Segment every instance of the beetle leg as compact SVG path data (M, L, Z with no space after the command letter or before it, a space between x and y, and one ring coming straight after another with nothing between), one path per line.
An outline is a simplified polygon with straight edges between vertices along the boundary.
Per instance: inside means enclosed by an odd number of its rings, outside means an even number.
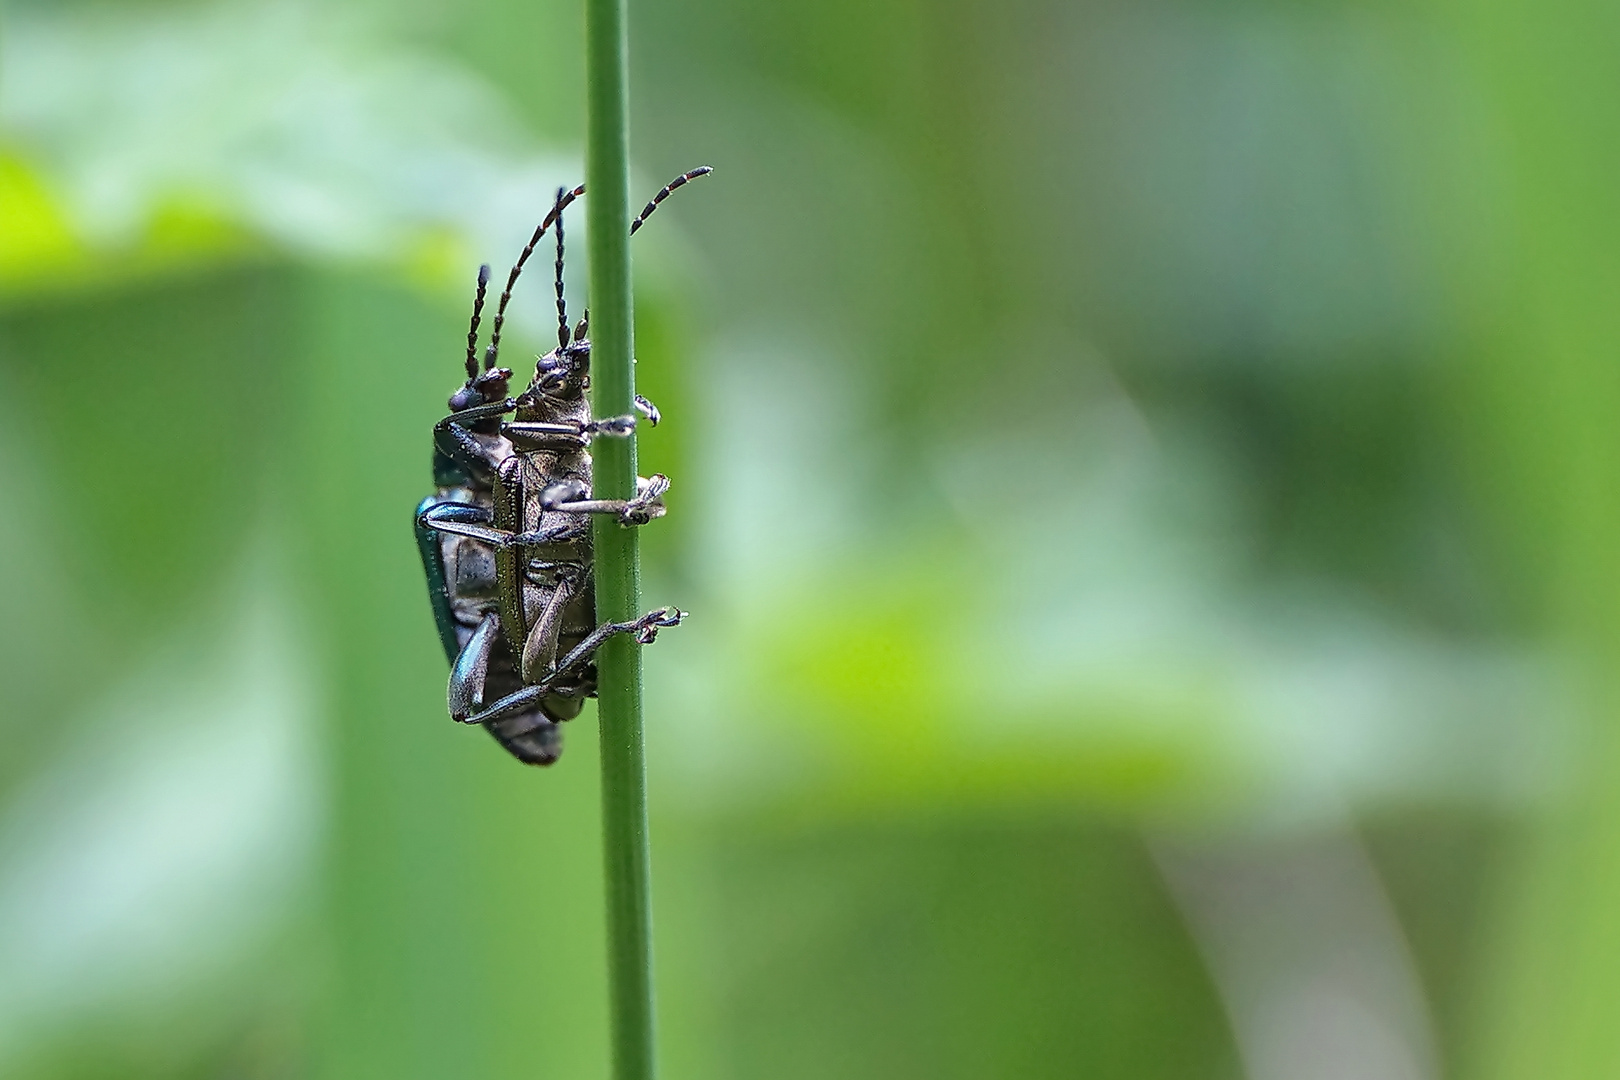
M525 546L544 546L577 540L590 534L588 522L574 520L548 528L522 533L512 537L509 543Z
M472 475L486 477L493 475L500 463L485 445L478 441L466 425L504 415L514 410L517 405L511 398L448 414L435 425L433 435L435 447Z
M483 705L483 695L491 652L499 630L499 618L493 611L484 617L468 642L458 655L450 673L447 689L447 706L451 717L458 721L466 721L469 715L479 712Z
M586 447L589 442L583 426L576 422L511 421L501 425L501 433L521 450L554 449L570 450Z
M441 539L437 532L424 521L438 506L434 496L428 496L417 507L415 533L428 587L429 597L441 643L452 667L460 650L459 634L447 587Z
M497 546L509 542L512 533L489 526L494 517L488 508L471 504L446 501L435 504L419 511L417 519L419 526L438 532L464 536Z
M570 651L542 681L527 686L501 699L482 712L466 717L466 723L489 723L511 715L531 710L545 696L554 692L555 684L574 668L586 662L606 640L618 633L633 633L641 644L651 644L659 629L678 625L688 613L673 607L664 607L652 611L631 622L602 624Z
M433 503L425 502L417 515L418 526L432 531L464 536L483 542L497 549L526 546L541 546L577 539L586 531L577 524L570 523L546 529L517 533L489 526L494 517L488 508L466 503L448 502Z
M547 503L546 496L553 493L549 490L542 497L542 506L547 509L565 512L611 514L617 515L623 525L641 525L665 514L665 508L660 500L670 486L670 481L663 474L654 474L651 478L637 478L637 494L629 500L564 498L558 497L572 494L559 486L553 502Z
M544 609L523 643L520 668L522 679L526 684L538 681L551 670L556 660L563 613L566 603L574 594L573 583L566 577L559 577L546 602Z
M637 495L628 502L633 506L642 505L651 505L657 502L670 489L671 483L668 477L663 474L654 474L650 477L637 477Z
M521 449L574 449L586 447L594 437L627 437L636 429L636 417L627 414L583 423L571 421L513 421L501 424L501 433Z
M500 608L506 640L513 655L521 655L527 630L524 591L520 586L519 550L509 543L498 547L494 554ZM521 461L514 456L502 463L495 478L492 492L493 518L496 526L509 536L517 534L522 528L523 483Z
M661 420L661 413L654 404L640 394L636 394L633 399L635 408L647 418L650 426L656 427Z
M632 414L623 415L593 420L586 425L585 430L593 436L626 437L634 433L637 423L636 417Z

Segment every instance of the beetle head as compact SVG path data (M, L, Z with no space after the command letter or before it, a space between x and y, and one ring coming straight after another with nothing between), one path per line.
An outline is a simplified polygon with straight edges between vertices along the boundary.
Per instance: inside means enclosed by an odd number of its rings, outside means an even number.
M535 374L529 388L531 393L555 399L578 399L589 387L590 343L586 336L588 316L575 327L570 341L538 358Z
M491 368L469 379L450 396L447 405L453 413L487 404L493 404L507 399L512 371L504 368ZM499 432L500 417L496 416L468 424L468 429L481 434L495 434Z
M485 404L491 404L504 400L508 395L511 370L503 368L490 368L467 380L448 400L448 407L453 411L460 411Z

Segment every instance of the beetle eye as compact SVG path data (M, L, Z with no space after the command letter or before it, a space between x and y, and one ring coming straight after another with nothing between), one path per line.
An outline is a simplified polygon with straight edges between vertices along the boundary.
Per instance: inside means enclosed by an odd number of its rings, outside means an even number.
M474 390L471 385L464 385L451 396L448 402L448 406L452 412L459 412L482 403L483 399L481 394Z

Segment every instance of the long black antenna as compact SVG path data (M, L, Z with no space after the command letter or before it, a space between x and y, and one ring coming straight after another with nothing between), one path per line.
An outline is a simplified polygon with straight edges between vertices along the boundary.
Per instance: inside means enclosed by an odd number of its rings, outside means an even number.
M671 193L697 178L713 172L712 167L702 166L678 176L658 192L633 221L629 231L633 235L656 209Z
M478 375L477 350L477 337L490 274L490 266L484 263L479 269L474 303L471 316L467 340L467 352L465 362L468 379L472 380Z
M585 185L581 184L570 190L560 189L553 208L536 228L511 270L499 300L493 322L491 339L484 356L484 367L486 371L495 367L507 307L511 299L512 291L524 267L548 229L554 224L558 224L558 264L559 268L558 303L562 326L566 326L561 293L560 271L562 242L560 220L564 210L576 199L585 193ZM678 176L660 190L632 222L629 231L633 235L670 194L695 179L713 172L711 166L701 166Z
M555 225L556 256L555 267L555 289L558 326L558 336L559 348L566 348L570 342L569 328L564 291L564 246L563 201L566 189L558 188L555 208Z
M513 288L526 262L536 248L546 231L566 207L585 192L585 185L581 184L565 194L558 200L553 209L536 228L533 235L510 272L504 289L499 301L493 323L491 342L486 352L485 363L486 368L492 368L498 355L499 343L507 306L510 301Z

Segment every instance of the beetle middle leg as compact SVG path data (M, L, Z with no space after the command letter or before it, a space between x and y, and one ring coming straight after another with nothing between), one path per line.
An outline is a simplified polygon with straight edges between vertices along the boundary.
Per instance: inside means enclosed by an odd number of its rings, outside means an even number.
M469 537L499 549L549 545L579 539L589 532L583 523L572 523L520 533L492 526L493 514L488 507L445 500L426 506L418 512L418 526L434 531Z
M455 659L448 681L447 692L447 707L452 719L464 722L468 716L481 710L484 703L484 691L492 649L499 632L499 618L495 612L489 612L484 617L468 642Z
M670 487L670 480L660 473L647 478L637 477L637 494L630 499L592 499L582 481L572 480L552 484L541 494L541 504L544 509L572 513L617 515L623 525L643 525L665 513L661 499Z

